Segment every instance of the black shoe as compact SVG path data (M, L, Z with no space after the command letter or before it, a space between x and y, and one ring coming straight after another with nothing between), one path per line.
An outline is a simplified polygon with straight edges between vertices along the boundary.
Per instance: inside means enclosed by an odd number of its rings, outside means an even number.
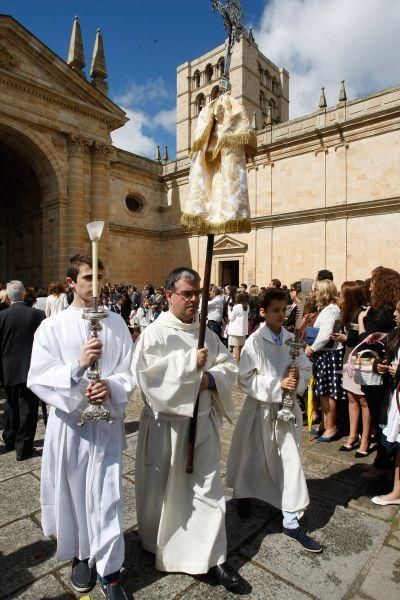
M251 516L251 509L250 500L247 498L239 498L237 502L237 511L240 517L245 520L249 519Z
M37 451L34 447L31 451L26 451L21 453L17 453L16 458L17 461L21 461L26 460L32 458L40 457L42 456L41 452Z
M229 566L227 562L223 562L225 563L213 567L210 571L216 578L220 584L229 589L237 587L242 582L242 578L240 576L233 568Z
M96 582L96 575L95 570L89 567L88 563L88 559L84 560L80 560L76 558L73 561L71 577L71 583L75 590L82 593L90 591L94 586Z
M107 600L128 600L124 590L119 581L115 581L105 584L100 581L100 587L102 592L104 596Z
M294 529L291 529L283 527L283 533L287 536L295 540L306 550L313 553L321 553L323 549L321 545L315 540L308 536L302 528L298 527Z
M14 444L10 443L5 443L5 445L0 448L0 451L4 453L9 452L15 450L15 448Z

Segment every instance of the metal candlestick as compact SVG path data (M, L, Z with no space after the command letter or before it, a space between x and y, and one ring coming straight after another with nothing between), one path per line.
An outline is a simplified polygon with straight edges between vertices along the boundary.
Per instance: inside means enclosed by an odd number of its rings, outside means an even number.
M286 391L282 400L282 409L279 410L277 414L277 419L286 422L294 422L296 427L296 417L293 411L294 405L296 401L296 391L292 392ZM291 361L289 365L289 369L296 368L296 362L301 350L305 347L306 344L296 336L295 338L287 340L285 343L290 346L290 351Z
M99 333L102 329L101 321L109 316L105 309L99 309L98 302L98 245L104 226L104 221L94 221L87 224L87 228L92 244L92 264L93 306L83 310L82 317L89 322L89 330L90 334L89 338L99 338ZM92 400L88 397L88 407L82 412L80 422L77 424L82 427L86 422L91 421L97 422L101 420L105 420L110 423L114 423L111 418L110 410L106 409L101 403ZM96 359L87 370L87 374L89 383L94 383L101 380L101 373L98 359Z
M301 327L305 304L308 294L312 288L313 280L309 278L303 278L300 283L301 287L301 302L299 307L295 325L295 337L286 341L285 343L290 346L290 353L291 361L289 365L289 369L296 368L296 361L301 351L306 345L301 338ZM277 414L277 419L286 422L294 422L296 427L296 417L293 411L294 405L297 400L296 391L292 392L286 391L282 400L282 409L279 410Z
M84 309L82 317L89 322L89 326L90 338L98 338L102 327L101 321L109 316L108 315L107 311L98 307L98 299L94 297L94 303L93 307ZM78 425L81 426L85 424L85 422L92 421L96 422L103 420L113 423L111 417L110 410L106 409L103 404L88 398L88 407L81 413L81 419ZM101 377L101 372L98 359L96 359L88 369L87 372L89 383L94 383L100 381Z

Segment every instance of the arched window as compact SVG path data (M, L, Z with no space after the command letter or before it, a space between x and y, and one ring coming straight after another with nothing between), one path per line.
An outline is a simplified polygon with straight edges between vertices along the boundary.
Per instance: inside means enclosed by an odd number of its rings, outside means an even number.
M219 85L215 85L217 86L214 86L211 92L211 100L213 100L217 98L219 93Z
M265 76L266 86L270 91L271 87L271 76L267 69L266 71L265 69Z
M224 73L225 65L225 61L223 57L221 57L218 61L218 69L219 77L222 77Z
M260 107L262 112L265 112L266 106L266 102L264 93L261 90L259 96L259 101Z
M258 66L258 73L260 84L263 84L263 70L259 62L258 64L257 62Z
M276 95L278 92L278 83L276 77L274 77L276 76L272 77L272 93Z
M276 102L271 98L269 102L269 104L271 108L271 116L273 122L274 120L274 123L277 119Z
M195 103L196 101L196 116L198 116L205 105L205 97L203 93L200 93L197 97Z
M193 76L193 80L194 88L199 88L201 83L200 72L197 70L196 70Z
M207 83L211 82L213 77L213 68L211 64L208 64L205 69L205 78Z

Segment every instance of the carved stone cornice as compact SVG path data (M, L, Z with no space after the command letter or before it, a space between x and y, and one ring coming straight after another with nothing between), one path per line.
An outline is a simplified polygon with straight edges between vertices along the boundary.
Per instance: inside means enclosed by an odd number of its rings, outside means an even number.
M0 67L9 70L12 68L16 68L20 65L18 61L9 51L3 44L0 44Z

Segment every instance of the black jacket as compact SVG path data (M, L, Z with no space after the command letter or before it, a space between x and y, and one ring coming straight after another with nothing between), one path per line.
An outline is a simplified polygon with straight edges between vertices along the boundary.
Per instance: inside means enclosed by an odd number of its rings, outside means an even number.
M30 364L34 333L40 324L46 317L43 311L31 307L21 302L17 302L12 304L9 308L0 312L0 381L6 386L16 385L26 383Z

